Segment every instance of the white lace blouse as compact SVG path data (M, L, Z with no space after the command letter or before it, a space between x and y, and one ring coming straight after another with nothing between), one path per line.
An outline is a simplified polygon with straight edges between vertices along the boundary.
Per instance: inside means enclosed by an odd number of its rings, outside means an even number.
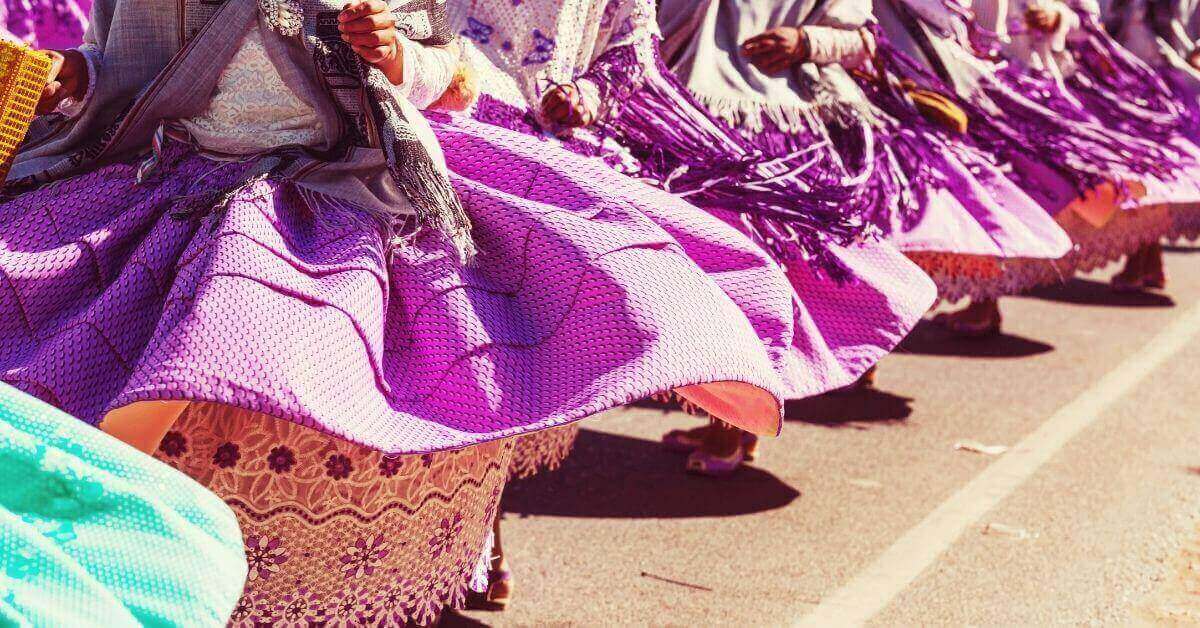
M200 146L211 151L236 155L253 154L276 147L289 145L316 146L324 138L321 122L313 107L299 98L285 83L268 56L259 28L256 24L246 34L240 48L222 73L207 110L197 116L180 121Z

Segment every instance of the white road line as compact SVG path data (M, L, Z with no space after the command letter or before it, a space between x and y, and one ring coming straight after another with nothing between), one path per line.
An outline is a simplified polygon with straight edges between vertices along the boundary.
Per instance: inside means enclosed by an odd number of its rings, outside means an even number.
M819 605L794 624L801 627L860 626L881 611L906 588L968 529L1030 477L1075 436L1098 419L1106 409L1129 392L1200 333L1200 304L1195 304L1183 315L1171 323L1140 350L1060 409L1035 431L998 459L901 537L869 566L844 586L823 599Z

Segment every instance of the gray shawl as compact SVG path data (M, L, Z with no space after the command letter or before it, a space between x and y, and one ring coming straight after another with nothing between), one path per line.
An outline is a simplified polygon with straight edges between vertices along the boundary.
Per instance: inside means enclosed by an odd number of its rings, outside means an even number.
M40 184L146 154L161 123L202 113L217 82L253 21L259 20L271 59L286 83L316 110L326 132L325 144L313 150L286 146L261 163L274 165L274 174L291 178L384 213L395 214L411 204L421 225L440 229L454 239L465 256L470 253L470 225L440 161L440 150L421 143L414 126L427 124L416 110L396 101L385 76L360 60L340 38L336 19L344 3L337 0L95 0L87 43L100 57L93 95L84 112L73 121L50 115L36 121L10 173L8 185ZM444 45L453 40L439 0L391 0L401 34L426 45Z
M871 120L873 115L861 90L840 65L799 64L784 74L769 76L760 72L740 52L740 45L747 39L773 27L817 25L854 29L864 26L871 17L870 0L662 0L659 7L659 21L663 36L662 55L672 70L712 112L743 128L757 132L763 129L764 117L786 132L812 127L805 119L814 115L824 118L841 118L852 111L862 119Z

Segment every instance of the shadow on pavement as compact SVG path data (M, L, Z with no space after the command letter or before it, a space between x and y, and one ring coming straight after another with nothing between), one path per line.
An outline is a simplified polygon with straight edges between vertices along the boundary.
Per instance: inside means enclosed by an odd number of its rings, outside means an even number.
M911 416L913 399L873 388L831 393L806 399L789 401L785 409L785 420L795 421L830 427L865 429L856 423L877 423L900 422Z
M1022 358L1049 352L1054 350L1053 346L1039 341L1006 333L986 338L962 338L928 321L922 321L901 344L898 351L910 354L936 356L948 356L982 358Z
M502 505L503 511L519 515L542 515L576 517L649 518L676 518L734 516L782 508L800 497L800 493L771 474L753 466L744 467L728 478L716 479L692 476L684 472L684 456L666 451L656 442L582 429L573 452L560 469L510 483L505 490ZM772 439L763 447L769 460L770 448L778 442Z
M1163 251L1168 253L1195 254L1200 253L1200 245L1169 245L1161 247Z
M1023 296L1060 303L1117 307L1171 307L1175 305L1174 300L1168 295L1152 292L1114 292L1108 283L1082 278L1076 278L1066 283L1035 289Z
M490 626L490 624L472 618L462 614L458 611L451 609L446 609L437 625L440 628L459 628L482 627Z

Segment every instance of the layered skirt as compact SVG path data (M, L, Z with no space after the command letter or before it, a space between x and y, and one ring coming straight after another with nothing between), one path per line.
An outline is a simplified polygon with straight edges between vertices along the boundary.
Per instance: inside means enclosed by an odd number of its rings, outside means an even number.
M465 267L446 238L432 231L393 231L351 204L276 178L247 178L254 164L212 161L184 144L169 144L152 176L138 184L135 162L121 163L14 196L0 204L0 378L95 425L111 410L142 401L180 400L194 402L160 445L159 456L199 479L237 511L252 571L237 621L296 615L383 620L384 615L428 624L445 604L457 604L487 553L487 534L510 462L511 437L553 427L665 390L682 389L722 417L756 432L777 431L783 397L812 394L853 378L903 337L933 298L929 282L897 253L843 252L855 277L847 294L804 268L782 268L738 230L676 198L618 174L597 161L552 150L534 138L455 117L434 120L457 189L474 222L479 256Z

